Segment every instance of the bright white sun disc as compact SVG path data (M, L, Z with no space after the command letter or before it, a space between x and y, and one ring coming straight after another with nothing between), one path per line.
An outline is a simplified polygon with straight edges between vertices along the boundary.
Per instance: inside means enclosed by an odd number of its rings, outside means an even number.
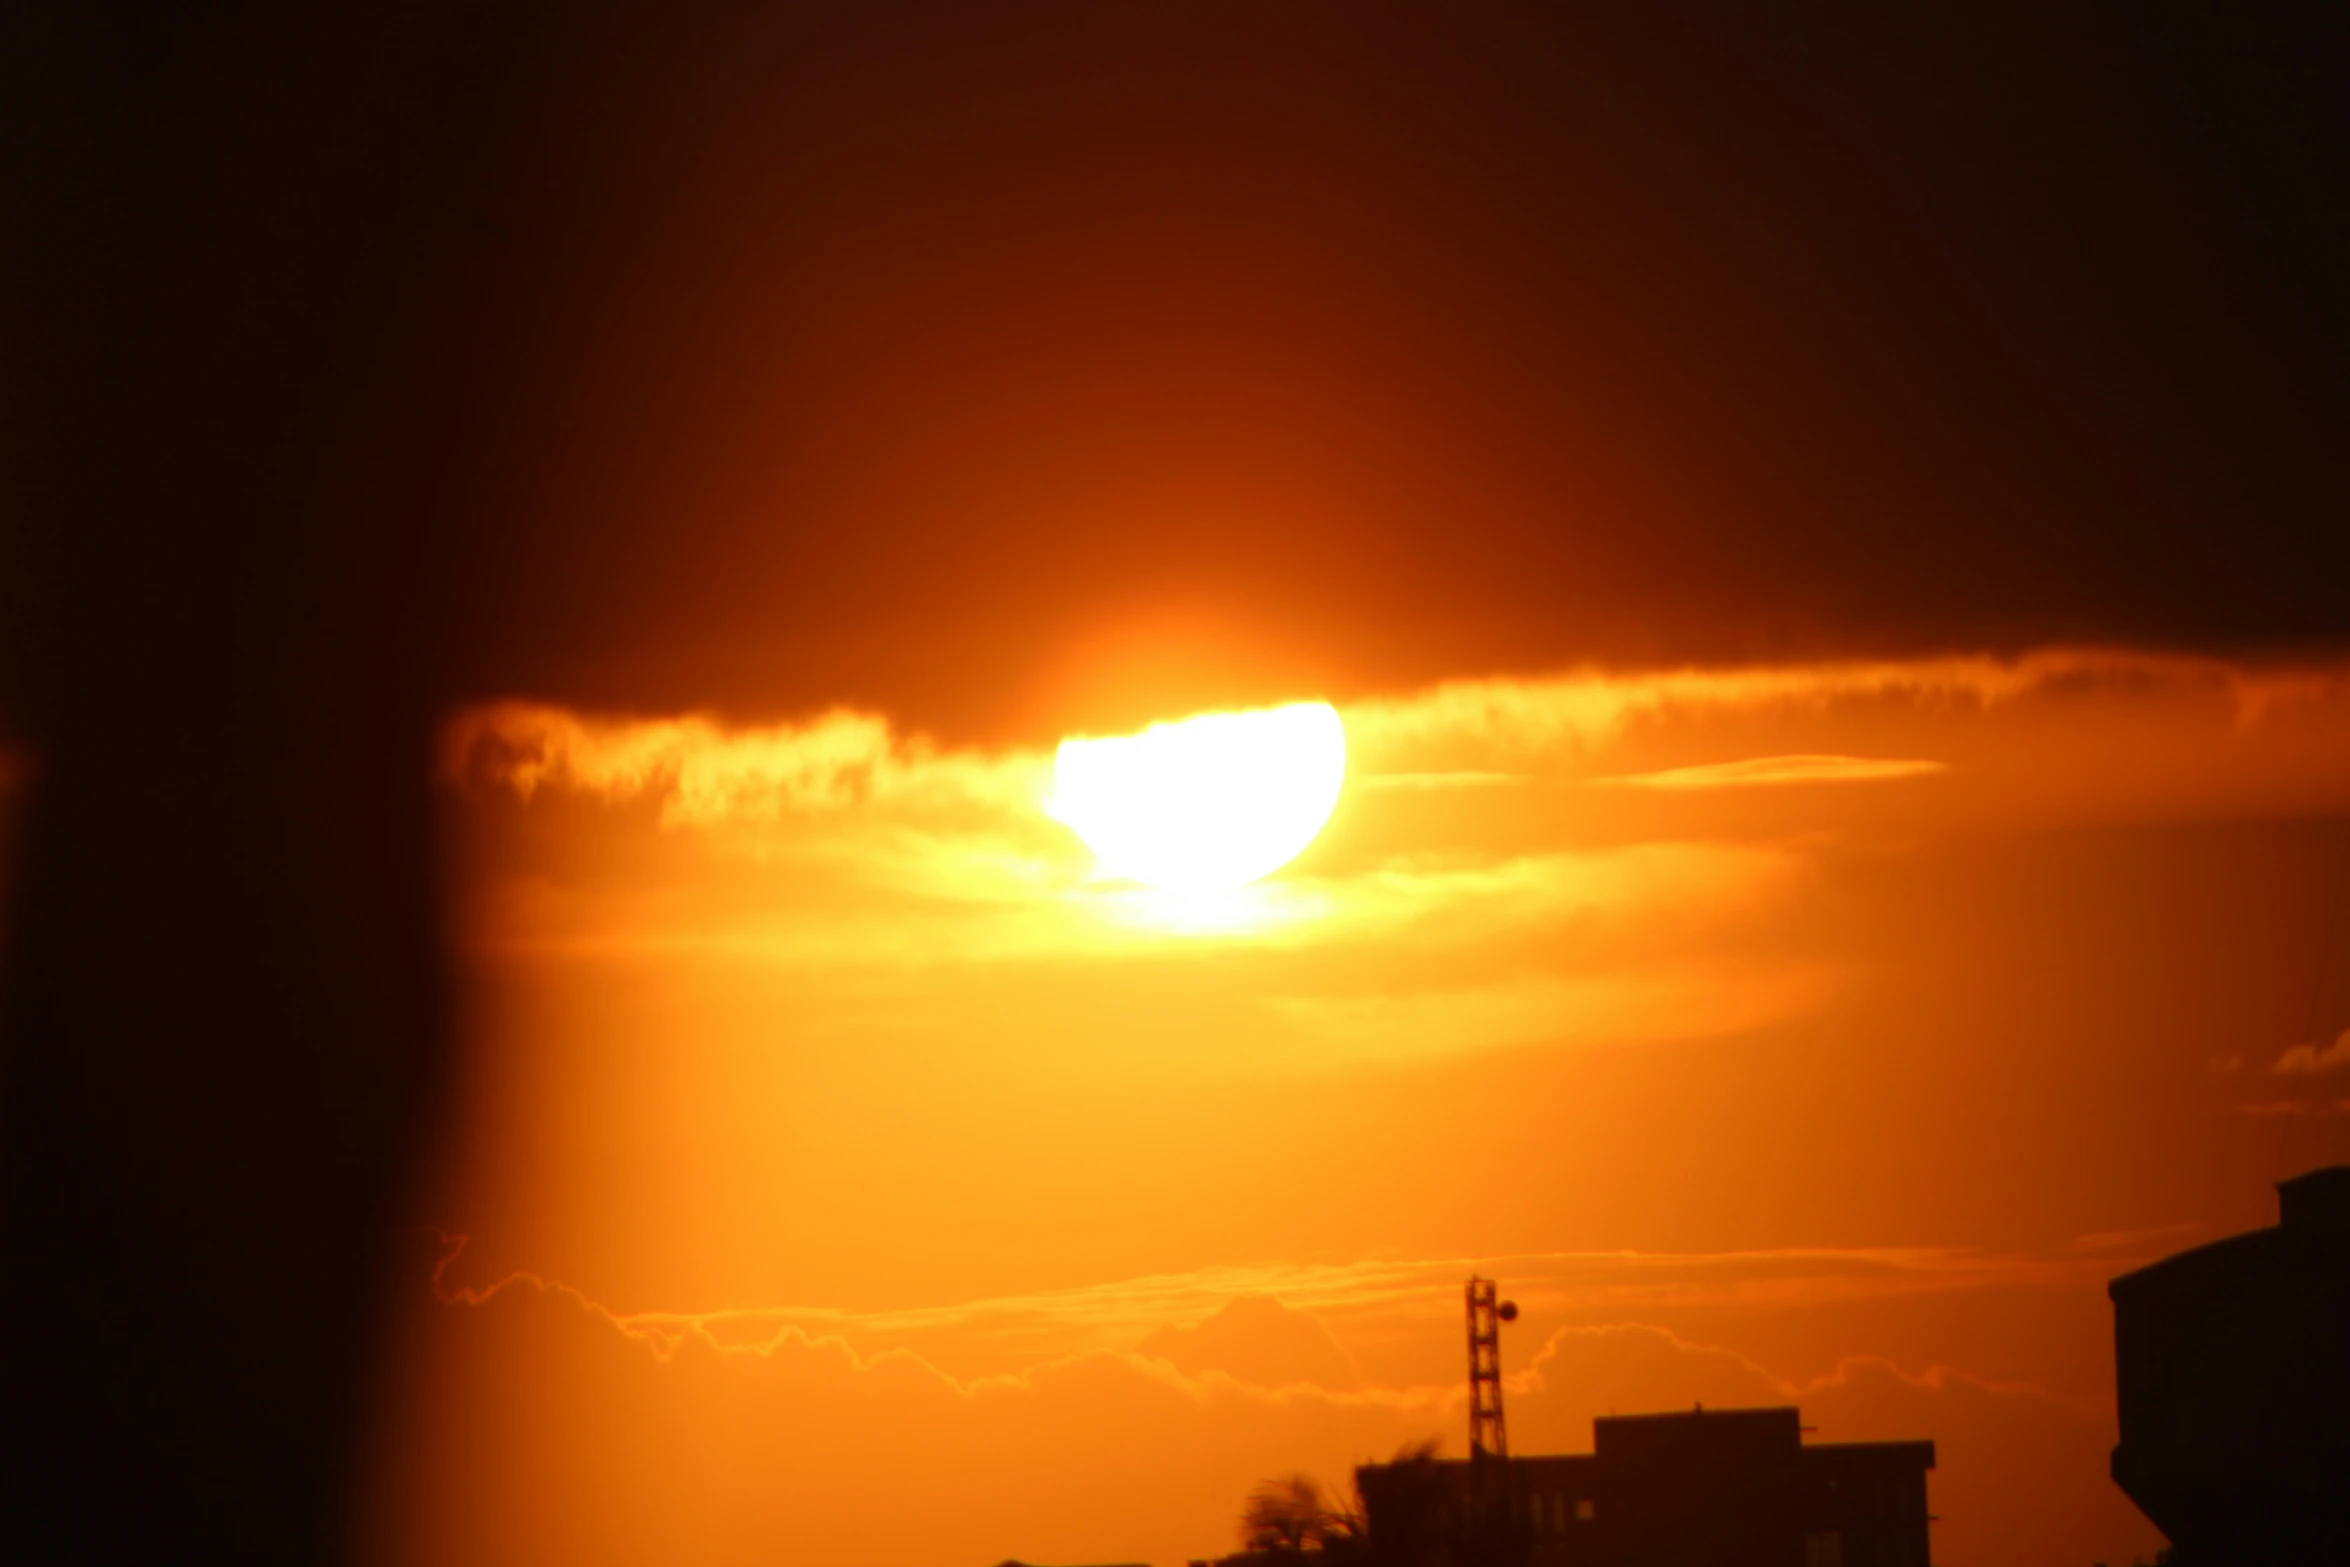
M1327 702L1309 702L1250 712L1209 714L1151 726L1137 735L1064 741L1059 747L1051 811L1092 849L1106 871L1160 888L1190 890L1235 887L1260 879L1293 859L1315 838L1334 808L1345 770L1345 734L1337 713Z

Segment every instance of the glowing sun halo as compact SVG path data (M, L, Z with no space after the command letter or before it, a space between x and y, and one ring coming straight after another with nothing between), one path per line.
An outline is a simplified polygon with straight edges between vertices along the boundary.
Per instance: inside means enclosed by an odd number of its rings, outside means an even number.
M1257 880L1289 862L1314 839L1335 806L1345 767L1345 735L1336 711L1325 702L1306 702L1253 712L1208 714L1151 726L1137 735L1064 741L1058 749L1054 795L1047 809L1090 846L1106 871L1164 889L1188 891L1235 887Z

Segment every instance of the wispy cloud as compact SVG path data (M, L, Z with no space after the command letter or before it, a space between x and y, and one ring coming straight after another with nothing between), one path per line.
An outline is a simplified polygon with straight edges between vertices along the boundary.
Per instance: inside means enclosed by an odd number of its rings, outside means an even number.
M1513 1297L1531 1314L1607 1318L1678 1310L1802 1306L2019 1288L2096 1287L2116 1269L2159 1254L2175 1236L2167 1230L2093 1238L2093 1243L2046 1255L1929 1247L1795 1248L1709 1252L1569 1251L1222 1266L1110 1281L1081 1287L898 1310L778 1305L615 1313L557 1282L523 1271L475 1284L462 1281L463 1239L452 1237L435 1281L436 1294L452 1304L482 1304L506 1289L524 1287L568 1293L649 1345L666 1346L686 1335L733 1347L773 1342L787 1330L802 1341L839 1340L866 1356L903 1348L945 1363L995 1345L980 1361L1006 1368L1105 1350L1206 1339L1169 1339L1168 1331L1208 1324L1239 1302L1270 1301L1329 1328L1342 1349L1402 1331L1433 1334L1459 1314L1459 1280L1472 1273L1505 1278ZM1205 1365L1200 1353L1178 1357Z
M1936 1365L1912 1372L1883 1355L1844 1356L1828 1371L1813 1377L1783 1377L1750 1357L1722 1346L1693 1340L1666 1328L1641 1322L1600 1325L1562 1327L1552 1332L1525 1371L1512 1378L1510 1391L1524 1396L1553 1387L1575 1388L1588 1400L1594 1383L1616 1383L1638 1388L1643 1375L1625 1376L1625 1361L1670 1364L1683 1379L1698 1367L1734 1385L1743 1381L1771 1402L1801 1404L1872 1379L1887 1379L1919 1392L1939 1392L1955 1386L1994 1396L2047 1401L2081 1417L2103 1414L2108 1406L2104 1399L2064 1399L2029 1381L1996 1381L1959 1368Z
M1470 770L1372 773L1358 779L1359 786L1374 791L1426 792L1492 788L1527 782L1528 775L1520 773Z
M1760 757L1589 779L1590 786L1669 790L1694 790L1801 784L1877 782L1926 776L1949 771L1946 763L1921 759L1875 758L1822 754L1797 754Z
M2345 1029L2331 1044L2323 1047L2307 1043L2291 1046L2280 1055L2270 1068L2272 1073L2282 1075L2315 1075L2350 1066L2350 1029Z
M1530 1044L1685 1041L1744 1033L1809 1013L1835 994L1835 971L1822 965L1750 965L1688 964L1597 975L1535 974L1458 990L1277 998L1272 1004L1304 1049L1348 1060L1404 1061Z
M2178 1249L2185 1238L2202 1232L2203 1225L2183 1222L2128 1230L2094 1232L2073 1237L2070 1244L2074 1250L2082 1252L2152 1254Z
M1447 682L1419 692L1353 704L1346 712L1351 743L1382 770L1413 771L1407 757L1466 747L1514 757L1587 752L1639 724L1679 715L1777 710L1796 711L1886 701L1922 708L1963 704L1982 709L2053 689L2206 690L2226 701L2240 724L2251 724L2277 709L2332 701L2347 682L2341 668L2260 670L2212 659L2114 649L2047 649L2012 658L1981 656L1634 672L1584 671L1545 677L1500 677Z
M463 784L502 788L527 801L544 790L567 790L609 802L656 798L663 827L713 827L731 823L774 821L794 815L835 815L863 807L982 807L1027 810L1042 797L1050 759L1039 754L942 750L920 735L900 735L884 716L845 710L830 711L805 722L733 729L705 715L658 719L602 718L544 704L498 703L464 710L447 727L442 741L444 776Z

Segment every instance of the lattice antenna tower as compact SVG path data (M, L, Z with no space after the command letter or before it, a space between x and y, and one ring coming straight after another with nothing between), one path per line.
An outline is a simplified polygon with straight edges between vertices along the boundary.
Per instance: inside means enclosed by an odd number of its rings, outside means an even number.
M1472 1276L1466 1288L1470 1382L1470 1451L1472 1460L1507 1457L1507 1443L1499 1360L1499 1326L1517 1318L1515 1302L1498 1301L1495 1281Z

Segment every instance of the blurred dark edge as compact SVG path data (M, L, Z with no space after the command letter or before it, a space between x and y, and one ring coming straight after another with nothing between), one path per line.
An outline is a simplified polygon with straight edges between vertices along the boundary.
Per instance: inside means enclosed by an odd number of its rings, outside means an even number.
M19 857L0 1075L0 1552L13 1561L294 1563L342 1556L381 1366L389 1267L413 1178L431 1156L449 1076L429 760L438 600L451 550L479 520L480 411L470 401L502 277L493 184L521 87L522 12L428 3L350 7L12 7L0 43L7 128L8 726L38 759Z

